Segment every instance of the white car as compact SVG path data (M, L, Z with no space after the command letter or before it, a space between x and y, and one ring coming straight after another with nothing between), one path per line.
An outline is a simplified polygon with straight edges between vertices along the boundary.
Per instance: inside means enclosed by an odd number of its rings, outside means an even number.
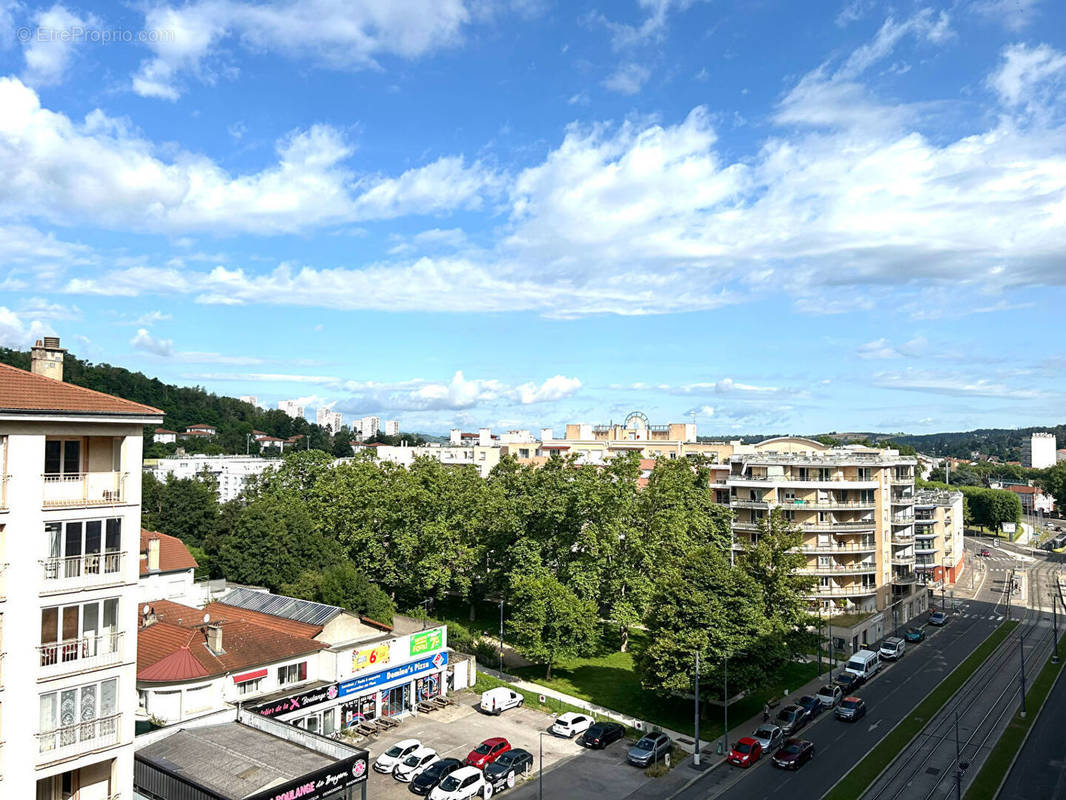
M586 731L593 723L593 718L587 715L572 712L568 712L559 716L551 727L551 732L556 735L571 738Z
M393 777L402 782L410 782L429 766L440 759L435 750L427 747L420 747L405 758L393 768Z
M380 755L373 763L373 769L381 773L390 774L398 764L421 747L421 742L416 739L405 739L395 744Z
M466 766L454 771L445 777L437 787L433 789L428 800L466 800L470 798L479 797L485 800L492 797L493 791L492 786L485 779L481 770L471 766Z

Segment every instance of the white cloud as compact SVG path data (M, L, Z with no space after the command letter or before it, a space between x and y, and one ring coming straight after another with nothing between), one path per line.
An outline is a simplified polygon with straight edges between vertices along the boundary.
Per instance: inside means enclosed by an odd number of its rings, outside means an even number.
M148 330L144 328L140 328L129 343L135 349L155 355L170 358L173 354L173 340L153 337Z
M79 32L99 26L99 21L91 14L83 18L76 15L60 4L55 4L50 9L38 12L33 18L33 27L30 38L23 49L26 65L22 79L32 86L50 86L61 82L75 53L73 49L83 43L79 37Z
M152 44L153 56L143 62L133 80L133 91L145 96L173 100L182 94L182 78L187 72L209 83L216 79L218 71L212 58L223 45L239 46L255 52L279 55L295 60L305 60L327 68L343 70L380 68L379 59L385 56L413 59L460 42L463 28L471 21L471 11L462 0L395 0L385 3L374 0L295 0L252 5L224 0L202 0L179 7L158 4L146 13L145 29L169 32Z
M635 63L628 63L621 66L604 80L604 86L609 90L624 94L631 95L638 94L651 75L650 70L645 66Z
M978 0L969 6L969 9L1011 31L1019 31L1029 26L1034 18L1041 0Z
M919 370L908 370L903 372L884 372L876 374L873 379L873 385L883 388L914 391L930 394L938 394L956 397L981 397L1003 399L1036 399L1050 397L1049 393L1041 389L1028 388L1025 384L1015 385L1008 381L991 379L985 377L977 378L963 374L947 374L941 371Z
M610 21L601 14L594 14L592 18L607 27L612 35L612 44L615 49L629 48L660 41L665 35L670 15L676 12L683 12L693 5L696 0L637 0L638 7L646 14L638 26Z
M1025 44L1014 44L1005 48L1002 53L1002 65L988 78L988 84L1007 106L1031 106L1035 103L1045 104L1062 98L1066 80L1066 54L1044 44L1033 47Z
M22 349L30 345L37 339L45 335L54 335L53 329L48 325L38 320L27 321L19 314L4 306L0 306L0 346L18 349Z
M140 326L147 326L158 322L172 319L172 315L158 310L153 310L141 315L132 324Z
M567 377L560 374L546 380L538 386L535 382L528 382L517 387L512 391L522 405L545 402L551 402L571 396L581 388L582 384L580 380L575 377Z

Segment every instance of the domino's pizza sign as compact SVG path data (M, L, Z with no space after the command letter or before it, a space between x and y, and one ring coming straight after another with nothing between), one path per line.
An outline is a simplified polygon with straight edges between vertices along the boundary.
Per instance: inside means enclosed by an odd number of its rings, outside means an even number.
M369 689L399 681L413 679L426 673L438 671L448 663L448 651L441 651L432 656L414 661L370 675L361 675L340 683L338 687L338 696L344 697L354 694L359 694Z

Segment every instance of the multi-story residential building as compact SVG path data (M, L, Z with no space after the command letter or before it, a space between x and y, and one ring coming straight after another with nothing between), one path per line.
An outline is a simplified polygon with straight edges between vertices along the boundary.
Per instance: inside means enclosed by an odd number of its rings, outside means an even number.
M265 471L281 464L281 459L249 456L224 456L184 455L144 461L144 470L150 472L160 481L165 481L168 475L173 475L179 479L195 478L207 474L214 478L218 485L218 494L221 502L227 502L236 498L243 490L249 480ZM263 445L285 441L262 434L273 441Z
M1056 438L1054 434L1045 432L1034 432L1028 439L1024 441L1022 447L1021 462L1024 467L1041 469L1053 466L1057 463L1056 448Z
M481 477L487 477L491 471L499 462L505 449L497 445L483 446L476 443L459 447L435 444L419 446L393 446L381 445L374 449L378 459L409 467L417 457L427 457L436 459L446 466L454 466L471 465L477 467Z
M3 797L45 800L130 798L133 776L137 592L143 426L162 423L162 411L63 382L63 351L56 338L46 338L32 349L30 372L0 364L0 521L3 569L0 578L3 650L0 733L0 767Z
M915 537L915 568L920 584L938 585L943 581L954 585L963 571L964 524L963 515L963 495L960 491L916 490L914 507Z
M384 430L386 436L395 436L399 435L399 424L398 420L385 420Z
M359 425L360 433L363 439L371 438L379 433L380 429L380 418L376 416L366 416L361 419Z
M292 418L297 419L303 418L305 414L305 408L296 400L284 400L278 402L278 409L282 411Z
M338 412L334 412L329 408L321 407L316 410L316 424L329 430L331 434L337 433L341 428L343 423L342 414Z
M914 509L915 458L900 455L897 451L854 446L832 447L801 437L782 437L736 448L728 481L730 505L735 509L734 535L739 540L756 537L760 521L774 509L781 509L786 519L803 530L802 552L808 557L806 572L817 579L811 601L828 614L844 612L863 614L893 608L896 621L907 621L924 607L924 597L916 593ZM869 630L870 641L881 637L877 628Z
M258 406L258 400L257 396L249 395L241 396L238 398L240 401L249 403L254 406Z

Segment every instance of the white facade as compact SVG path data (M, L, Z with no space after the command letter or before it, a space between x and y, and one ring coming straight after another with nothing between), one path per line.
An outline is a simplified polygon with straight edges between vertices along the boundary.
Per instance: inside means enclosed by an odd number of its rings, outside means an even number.
M142 425L163 420L131 413L27 412L0 411L0 457L6 477L0 499L0 526L4 531L4 570L0 575L3 648L2 733L2 797L53 800L74 796L91 800L129 796L133 775L138 559L141 491ZM80 794L63 793L64 786L76 788Z
M153 434L153 442L160 443L175 443L177 439L177 433L169 430L157 429Z
M316 410L316 424L329 430L331 434L337 433L341 428L343 423L342 414L338 412L334 412L328 408L321 407Z
M258 400L257 396L249 395L241 396L238 398L240 401L249 403L254 406L258 406Z
M386 420L384 428L385 435L390 436L395 436L399 435L399 424L398 420Z
M305 414L305 410L304 406L299 404L297 400L284 400L278 402L278 409L282 411L292 418L296 419L303 418Z
M380 430L380 418L376 416L366 416L361 419L359 424L361 436L365 439L375 436Z
M458 447L437 445L411 446L380 446L375 448L376 455L379 460L391 462L409 468L416 458L422 456L433 458L446 465L472 465L477 467L481 477L487 478L490 472L500 461L502 450L500 446L483 447L479 445L474 444Z
M1029 439L1023 445L1021 462L1023 466L1033 468L1041 469L1054 466L1057 460L1056 451L1056 439L1054 434L1038 432L1031 434Z
M220 502L227 502L236 498L243 490L250 477L258 475L268 469L280 465L282 459L241 456L213 456L191 455L164 458L145 464L145 471L151 472L159 481L165 481L167 476L172 474L178 479L196 478L206 472L213 476L217 482Z

